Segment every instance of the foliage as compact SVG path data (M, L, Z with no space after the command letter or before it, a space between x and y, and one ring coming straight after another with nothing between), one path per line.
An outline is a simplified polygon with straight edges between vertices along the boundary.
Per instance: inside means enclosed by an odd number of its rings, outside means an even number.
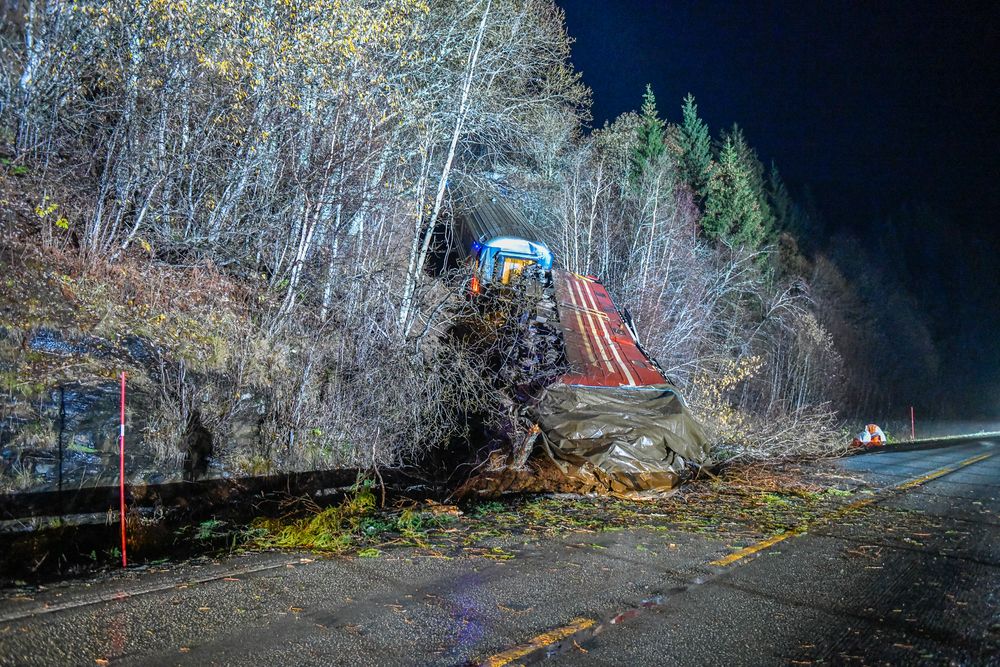
M322 508L311 506L308 515L300 519L285 521L278 519L258 519L253 526L262 531L256 542L262 546L289 548L303 548L338 553L367 544L382 544L389 536L397 536L399 542L423 546L429 533L443 529L455 521L453 515L431 511L436 507L422 508L405 508L398 512L385 512L378 509L373 485L369 480L357 484L345 500L338 505ZM358 556L374 558L382 555L379 549L368 547L361 550Z
M713 161L710 133L708 127L698 115L694 96L689 93L684 100L682 110L682 124L673 132L676 139L673 150L676 156L682 178L702 200L707 196L707 188L712 171Z
M24 18L0 26L0 135L13 138L1 175L32 218L20 246L78 254L81 261L65 289L81 301L73 320L110 341L133 331L161 347L163 372L151 379L163 397L154 435L160 459L169 463L195 397L213 396L205 422L223 444L239 422L255 421L254 448L228 452L234 465L249 470L398 465L468 429L466 415L497 399L483 381L477 359L451 346L444 333L463 308L455 286L425 273L432 238L449 207L447 184L454 171L473 175L512 169L553 169L586 112L587 91L570 65L562 11L546 0L482 0L471 5L443 0L337 1L214 0L196 3L110 1L103 3L16 3L10 14ZM228 287L229 303L209 300L214 312L191 316L184 305L162 303L166 294L197 303L219 281ZM20 213L0 206L4 225L14 224ZM242 399L267 392L268 401Z
M708 238L732 245L756 249L764 245L770 226L770 210L764 198L765 194L756 168L759 164L746 144L739 130L725 136L716 164L707 185L702 227Z
M368 519L385 528L383 532L349 538L349 545L337 552L354 552L358 557L375 558L388 554L393 547L417 546L422 553L438 558L477 557L495 560L509 560L519 557L520 545L536 541L539 536L565 536L581 546L597 549L606 548L605 534L637 527L647 536L636 549L653 552L677 548L679 534L702 533L745 545L776 533L804 529L842 515L858 487L843 489L829 486L829 473L821 465L808 472L791 465L754 461L728 464L716 475L697 478L674 493L637 499L570 496L520 496L501 501L484 502L461 508L430 502L406 508L427 517L447 517L448 521L427 527L416 540L403 538L392 526L399 519L400 509L376 510ZM273 531L302 519L272 520ZM258 545L274 546L267 536Z
M637 130L637 136L631 159L631 169L630 176L634 185L638 186L660 158L665 153L664 132L664 125L658 114L655 97L651 85L647 84L640 113L641 124Z

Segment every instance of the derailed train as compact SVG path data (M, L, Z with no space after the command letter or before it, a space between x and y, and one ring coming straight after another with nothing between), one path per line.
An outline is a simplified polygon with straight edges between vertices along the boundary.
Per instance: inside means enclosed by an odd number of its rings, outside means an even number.
M531 273L531 280L545 284L551 303L539 320L552 319L561 340L568 371L547 383L542 392L523 408L537 425L538 443L563 474L577 481L579 490L615 492L641 492L675 486L687 463L704 464L709 460L709 446L701 427L690 414L681 395L639 343L636 331L615 305L604 286L594 276L583 276L554 267L553 254L541 243L531 240L533 230L518 206L505 200L499 193L467 195L458 221L461 253L475 267L469 291L475 295L485 288L509 285Z

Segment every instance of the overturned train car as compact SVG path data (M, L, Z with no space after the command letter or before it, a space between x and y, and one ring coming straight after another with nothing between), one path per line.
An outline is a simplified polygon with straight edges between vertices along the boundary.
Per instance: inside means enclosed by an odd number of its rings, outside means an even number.
M539 480L538 471L508 470L486 473L475 485L486 492L541 490L616 493L646 493L676 486L688 462L703 465L709 461L709 447L704 433L677 390L639 343L636 333L599 280L552 267L554 258L545 246L532 239L531 226L518 206L495 193L464 197L465 206L457 218L463 254L476 268L470 291L477 294L485 284L507 284L520 278L543 281L547 286L539 320L555 318L554 328L561 338L568 372L550 382L522 410L537 425L532 445L542 448L562 479L555 484L551 474Z

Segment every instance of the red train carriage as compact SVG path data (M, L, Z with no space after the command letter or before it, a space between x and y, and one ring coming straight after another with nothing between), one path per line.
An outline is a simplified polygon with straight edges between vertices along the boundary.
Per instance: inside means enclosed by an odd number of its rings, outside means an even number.
M678 392L640 345L603 285L596 279L552 268L553 256L543 244L518 237L530 230L527 221L514 205L497 195L466 198L474 203L465 214L460 236L466 241L463 251L476 268L473 293L479 293L479 284L506 284L521 272L507 269L508 262L529 263L541 272L542 298L536 318L559 335L569 371L547 385L541 395L524 408L537 424L541 446L566 476L580 480L580 490L631 492L674 486L687 462L707 463L709 446L698 423L693 419ZM531 250L531 254L513 252L516 242ZM484 266L492 267L502 261L503 271L483 271Z

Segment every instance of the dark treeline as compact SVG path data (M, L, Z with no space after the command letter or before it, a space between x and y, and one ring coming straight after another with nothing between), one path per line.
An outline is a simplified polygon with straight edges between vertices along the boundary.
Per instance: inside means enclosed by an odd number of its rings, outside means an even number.
M840 230L819 235L813 252L822 252L836 259L839 265L859 276L856 281L872 308L900 303L878 329L879 368L888 373L885 388L888 401L883 407L899 415L911 404L926 417L948 419L991 418L996 412L999 403L990 388L994 385L1000 358L993 334L1000 323L1000 311L995 307L1000 300L1000 279L996 259L997 250L990 239L959 223L953 214L926 204L902 204L891 213L860 215L869 223L857 231Z

